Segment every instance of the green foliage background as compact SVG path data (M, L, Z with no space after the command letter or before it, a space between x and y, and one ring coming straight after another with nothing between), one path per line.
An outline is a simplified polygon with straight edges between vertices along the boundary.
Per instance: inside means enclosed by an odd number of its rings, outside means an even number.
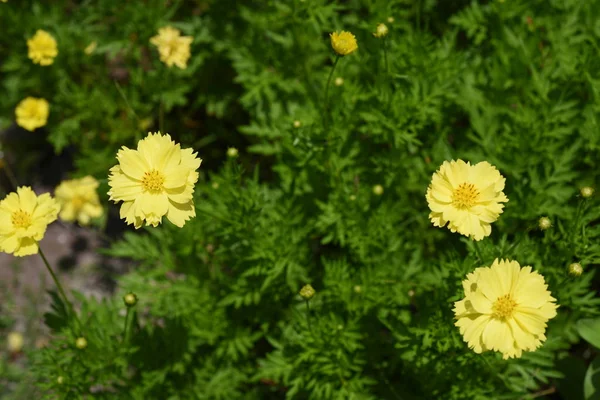
M26 96L44 97L52 104L48 126L35 134L45 135L57 154L70 147L75 153L75 176L90 174L103 181L104 201L108 171L120 146L134 147L147 130L168 132L204 159L195 193L197 217L179 229L165 222L158 228L128 232L108 250L111 255L133 259L140 265L119 280L119 291L112 300L100 302L76 295L84 330L67 330L59 300L49 322L55 334L48 347L30 353L31 369L15 373L4 359L0 365L0 379L18 380L21 373L36 381L47 399L500 399L533 398L596 399L600 394L599 320L600 208L597 196L583 200L578 188L596 185L600 176L600 54L600 1L568 0L446 1L425 0L361 1L290 0L256 1L11 1L0 5L0 127L12 124L15 105ZM491 263L497 257L514 259L542 273L560 306L558 317L550 321L545 346L516 360L505 361L495 353L476 354L469 350L453 323L452 303L462 297L460 282L474 268ZM480 242L481 258L469 240L430 225L425 195L431 176L444 160L490 161L506 177L508 202L490 237ZM148 40L168 24L195 38L187 70L167 69ZM329 112L325 112L324 91L334 58L327 33L344 29L357 35L359 51L340 60L333 77L343 77L343 86L331 85ZM51 67L39 67L27 58L26 40L41 28L56 37L60 53ZM129 320L129 341L124 341L125 307L119 297L132 290L140 299ZM308 282L318 292L308 305L297 293ZM579 278L568 277L567 266L580 261L585 273ZM381 21L391 30L383 41L371 35ZM554 226L544 233L536 227L540 216L549 216ZM75 337L83 334L90 345L83 351L74 347ZM227 145L240 149L239 158L226 158ZM99 45L91 56L82 51L93 40ZM373 194L373 185L383 185L383 195Z

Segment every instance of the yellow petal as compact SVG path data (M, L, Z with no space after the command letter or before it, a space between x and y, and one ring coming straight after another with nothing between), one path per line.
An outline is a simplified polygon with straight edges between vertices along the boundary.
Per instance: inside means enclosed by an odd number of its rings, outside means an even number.
M122 172L132 178L139 180L141 180L145 172L149 171L150 167L144 158L138 151L129 149L124 147L118 152L117 156L120 166Z

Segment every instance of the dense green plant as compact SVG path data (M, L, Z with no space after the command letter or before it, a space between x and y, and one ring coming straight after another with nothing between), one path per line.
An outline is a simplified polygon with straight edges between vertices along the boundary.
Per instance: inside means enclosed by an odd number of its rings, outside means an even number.
M10 124L16 103L30 94L46 98L51 104L50 121L42 132L57 152L75 148L76 175L91 174L105 181L119 146L133 147L147 130L168 132L205 159L195 193L197 216L180 229L165 222L160 227L127 232L106 253L135 261L136 269L118 279L119 292L103 303L74 293L81 325L72 325L58 296L45 320L54 333L48 346L30 353L31 369L24 373L33 378L48 398L201 399L491 399L531 398L558 393L565 399L594 399L600 391L600 302L596 269L600 263L600 206L597 195L582 197L578 189L596 184L600 176L600 107L599 2L574 0L456 1L370 1L279 0L245 3L233 1L45 2L11 0L0 6L1 126ZM516 360L503 360L495 353L474 354L454 326L453 302L462 298L461 280L477 267L490 264L496 258L510 258L541 272L560 306L557 317L550 321L543 347ZM507 206L489 237L478 243L431 225L424 195L433 173L444 160L459 159L495 164L506 179ZM191 62L186 70L167 69L147 40L166 24L194 37ZM25 39L40 27L54 33L59 44L59 57L52 67L34 66L27 58ZM330 84L328 104L324 104L326 85L335 57L329 45L329 32L344 29L357 35L358 51L339 60L332 78L343 78L343 84ZM118 298L129 291L139 296L138 305L129 309ZM297 292L310 282L317 294L306 302ZM390 33L382 39L371 35L378 23L386 22ZM583 265L582 276L567 274L572 262ZM239 147L239 157L225 157L226 145ZM553 227L540 231L537 220L546 215ZM99 45L91 56L82 53L91 40ZM4 360L0 364L1 379L11 379ZM76 348L77 337L86 337L87 348Z

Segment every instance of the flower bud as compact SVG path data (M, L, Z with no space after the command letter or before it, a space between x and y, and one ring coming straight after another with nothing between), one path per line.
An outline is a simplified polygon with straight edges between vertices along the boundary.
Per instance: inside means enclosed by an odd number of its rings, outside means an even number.
M301 121L297 120L296 119L293 123L294 128L296 128L296 129L301 127L302 125Z
M218 182L213 182L211 186L212 186L212 188L216 190L217 189L218 189L220 185L219 184Z
M316 293L313 287L309 284L308 284L303 287L302 288L299 293L305 300L310 300L315 294Z
M87 340L83 337L76 338L75 345L77 348L82 350L86 348L88 343L87 344Z
M552 223L550 219L549 218L544 216L539 219L538 224L539 229L543 231L548 229L552 227Z
M344 79L341 77L336 77L335 81L334 79L334 84L337 86L342 86L344 83Z
M57 384L62 385L64 382L64 377L62 376L58 376L56 380Z
M8 334L7 339L7 343L8 351L11 353L17 353L21 351L23 347L24 341L23 335L21 333L17 332L12 332Z
M229 147L227 151L227 156L231 158L234 158L238 156L238 150L236 148L232 147Z
M378 185L373 186L373 188L372 190L375 195L380 196L384 193L384 189L382 185L376 184Z
M570 276L575 277L579 277L583 273L583 269L581 264L576 262L575 263L571 263L568 267L568 272Z
M387 18L387 22L391 24L392 23L394 22L394 17L391 16Z
M592 187L586 186L587 187L583 187L580 189L580 193L583 198L588 198L592 197L594 193L594 189Z
M353 194L349 196L349 200L351 201L355 201L356 199L356 195Z
M133 293L129 293L125 295L124 294L123 300L126 306L128 307L132 307L136 305L138 300L136 295Z
M389 31L386 25L382 23L379 23L376 28L376 32L373 33L374 36L378 38L382 38L386 36L387 35Z
M355 293L357 293L357 294L362 292L362 289L360 285L355 285L354 288L353 287Z

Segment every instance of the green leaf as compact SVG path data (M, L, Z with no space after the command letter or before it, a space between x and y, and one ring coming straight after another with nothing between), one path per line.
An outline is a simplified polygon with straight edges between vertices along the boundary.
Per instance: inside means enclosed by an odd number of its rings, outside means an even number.
M577 322L576 328L580 336L588 342L598 348L600 348L600 317L595 319L582 319Z
M600 357L596 357L593 362L589 365L584 381L584 396L585 400L600 400Z

